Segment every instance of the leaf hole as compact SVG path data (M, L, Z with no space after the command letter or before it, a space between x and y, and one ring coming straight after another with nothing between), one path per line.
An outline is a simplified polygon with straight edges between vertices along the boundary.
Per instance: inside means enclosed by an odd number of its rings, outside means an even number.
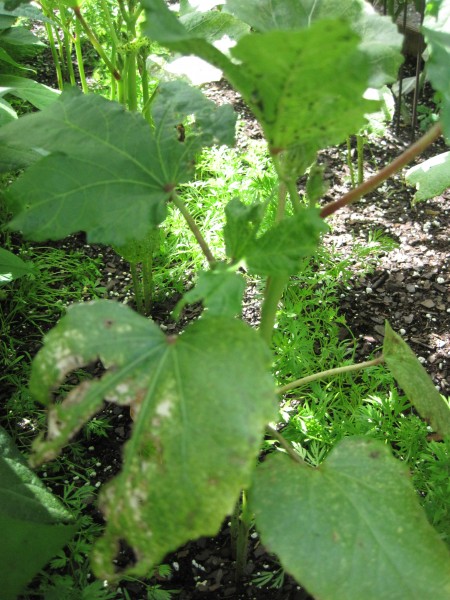
M115 558L116 566L116 573L119 573L123 570L129 569L136 565L138 561L135 553L132 547L128 543L125 539L119 539L118 542L119 549L117 554Z

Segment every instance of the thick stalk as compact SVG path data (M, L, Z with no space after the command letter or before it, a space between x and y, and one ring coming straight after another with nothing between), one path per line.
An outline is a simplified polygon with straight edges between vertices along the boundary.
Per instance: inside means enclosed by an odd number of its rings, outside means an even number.
M339 199L324 206L321 211L320 216L324 218L332 214L341 208L350 204L356 201L366 194L372 191L381 185L384 181L404 167L420 154L430 145L440 137L442 133L442 127L440 123L437 123L425 134L391 163L382 169L375 175L356 188L350 191Z
M81 41L80 37L81 33L81 28L80 24L78 20L76 20L75 25L75 48L80 79L82 90L86 95L89 91L85 74L84 65L81 46Z
M241 580L247 563L249 539L249 535L252 519L252 515L249 510L247 503L246 492L242 491L241 497L238 503L240 509L236 525L235 540L236 562L235 577L237 583Z
M357 142L357 146L358 176L358 185L361 185L364 181L364 162L363 155L364 149L365 139L363 134L357 134L356 138Z
M353 164L351 153L351 140L349 135L346 142L347 146L347 165L349 169L351 184L351 189L355 188L356 183L355 178L355 176Z
M142 95L143 101L143 106L142 113L147 122L152 126L152 121L150 109L149 79L146 64L147 52L142 50L141 51L138 57L139 70L141 78Z
M195 237L207 260L210 266L214 265L216 261L208 245L196 223L192 216L189 212L187 208L178 195L174 192L171 197L173 204L179 209L186 221L188 225Z
M136 264L130 263L130 271L132 278L133 289L134 293L137 312L142 315L144 314L144 307L142 295L142 291L141 282L138 273Z
M52 26L46 21L45 26L47 37L49 43L52 56L54 63L57 78L58 88L63 91L64 84L62 70L57 48L56 47L53 32Z
M64 52L66 59L66 64L68 72L70 84L74 87L76 84L75 74L72 59L72 36L70 31L70 27L68 14L63 3L60 1L58 4L63 33L63 42Z
M93 46L112 74L116 80L120 80L121 77L120 74L107 56L100 43L93 32L81 13L80 8L75 6L74 10L76 17L79 21L85 33Z
M136 61L136 51L129 51L127 54L125 67L127 75L127 101L128 109L132 112L137 112L137 84Z
M277 389L277 394L283 394L289 391L306 385L314 381L342 374L361 370L382 364L384 360L383 354L381 356L375 359L361 363L334 368L313 374L296 380Z
M144 302L144 312L146 316L150 315L153 293L153 252L152 250L142 263L143 290Z
M286 275L279 275L277 276L272 276L267 279L263 302L261 310L261 321L259 329L260 334L265 341L270 345L276 318L276 314L279 302L281 298L284 288L290 278ZM287 189L286 183L280 179L278 194L278 206L276 220L279 223L283 218L285 213ZM278 161L274 161L275 166L280 178L280 173L281 167Z
M289 279L288 275L270 276L267 280L261 312L261 320L259 330L261 337L270 345L276 318L276 314L279 302L282 296L285 287Z

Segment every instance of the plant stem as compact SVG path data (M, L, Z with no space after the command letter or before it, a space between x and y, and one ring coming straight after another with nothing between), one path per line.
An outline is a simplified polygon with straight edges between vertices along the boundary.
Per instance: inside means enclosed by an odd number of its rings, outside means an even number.
M290 276L284 275L272 276L267 278L266 286L261 311L261 321L259 329L260 334L265 341L270 345L276 318L276 313L284 288ZM286 205L287 187L287 182L281 179L280 171L281 167L280 162L273 157L274 163L279 177L278 200L278 205L276 217L276 222L280 222L284 217Z
M266 426L266 430L273 438L277 440L280 445L286 452L294 461L303 465L308 466L306 462L297 454L291 444L275 429L270 426Z
M358 175L358 185L361 185L364 181L364 165L363 154L365 142L364 134L356 134L357 148L357 153Z
M247 504L246 492L242 491L239 501L233 515L234 523L232 520L232 543L234 544L236 565L235 574L236 582L239 582L242 578L245 567L247 563L249 533L251 525L252 517Z
M280 387L277 391L278 394L283 394L291 390L308 384L314 381L328 377L345 373L361 370L381 364L384 362L384 358L382 354L381 356L375 359L361 363L339 367L327 370L308 376L298 379L290 383Z
M280 275L268 277L261 312L261 321L259 329L259 332L263 339L270 345L276 318L276 313L278 308L278 304L282 296L285 287L289 279L289 275Z
M80 36L81 34L81 26L78 20L76 20L75 25L75 48L80 79L82 90L86 95L89 91L85 74L83 58L82 53Z
M332 214L341 208L350 204L356 201L366 194L372 191L378 187L387 179L406 165L419 155L430 145L442 135L442 127L440 123L437 123L425 134L391 163L382 169L375 175L356 188L350 191L339 199L324 206L321 211L320 216L324 218Z
M62 71L57 49L56 48L55 43L52 26L48 23L45 23L45 27L55 68L57 77L58 87L61 91L63 88L63 78ZM45 12L46 16L48 16Z
M133 288L135 299L137 312L142 315L144 314L144 308L142 296L142 292L141 283L137 270L137 265L133 263L130 263L130 271L132 278Z
M96 37L94 33L82 15L79 7L75 7L74 10L75 14L91 43L112 74L116 80L120 80L121 77L119 72L116 69L107 56L100 43Z
M349 169L350 176L351 182L351 189L355 188L356 183L355 181L355 177L353 163L351 153L351 140L349 135L346 142L347 144L347 165Z
M180 197L174 192L171 197L171 199L175 206L179 209L186 221L188 225L195 237L207 260L210 266L213 266L216 262L216 261L208 245L196 223L192 216L189 212L186 206L182 201Z

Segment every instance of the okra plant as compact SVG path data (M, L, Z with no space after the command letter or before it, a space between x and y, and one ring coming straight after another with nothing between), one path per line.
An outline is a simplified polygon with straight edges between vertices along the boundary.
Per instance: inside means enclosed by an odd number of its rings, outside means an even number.
M450 410L409 348L387 325L382 356L365 363L299 378L277 389L271 371L272 336L278 304L291 275L298 275L302 260L314 254L327 227L325 217L371 190L410 161L443 133L450 139L449 45L450 2L428 1L425 31L430 50L429 78L443 96L441 121L396 161L334 203L317 208L322 186L312 180L307 203L300 199L295 181L313 165L318 151L359 131L377 104L364 98L367 88L377 88L394 79L401 60L401 38L389 18L378 15L364 0L233 0L210 2L208 12L192 11L181 21L162 0L142 0L146 35L178 53L198 56L221 70L249 106L261 124L279 180L276 217L269 230L259 232L268 203L245 204L237 197L227 206L224 230L226 261L216 260L185 204L178 186L193 177L196 156L207 145L233 143L235 119L230 106L217 107L183 81L161 84L151 105L151 120L99 96L66 90L51 107L0 129L2 166L26 169L6 192L13 218L8 226L35 240L59 239L83 229L91 242L120 246L141 240L165 219L168 203L180 210L204 253L207 267L183 302L203 300L204 313L181 334L166 336L155 323L123 305L105 300L72 307L47 337L33 364L30 388L37 401L48 406L48 429L36 439L30 462L34 467L53 458L106 402L132 407L135 417L131 439L125 444L122 471L100 491L99 504L106 518L106 530L93 549L92 565L97 577L115 582L125 575L142 576L179 546L199 536L214 536L245 491L244 534L250 513L265 545L313 596L333 600L426 598L447 599L450 593L448 550L423 513L404 467L383 444L368 438L345 439L317 469L305 463L273 427L277 417L277 397L316 378L386 363L413 404L439 438L450 435ZM265 280L260 329L256 331L239 319L245 287L241 266ZM106 370L101 378L80 383L62 402L52 400L67 376L74 370L99 359ZM239 22L249 26L227 53L217 49L207 23L222 24L224 35ZM114 561L123 543L132 549L135 560L119 572ZM257 461L266 430L277 438L278 450ZM177 125L189 123L184 141L178 138Z

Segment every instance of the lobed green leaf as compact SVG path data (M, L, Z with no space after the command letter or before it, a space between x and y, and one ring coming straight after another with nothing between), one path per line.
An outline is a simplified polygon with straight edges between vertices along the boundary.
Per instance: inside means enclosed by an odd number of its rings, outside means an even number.
M235 116L230 106L217 107L197 90L180 81L162 85L154 103L155 130L151 128L141 115L127 112L118 104L94 95L84 95L74 91L64 92L56 103L39 113L29 115L0 129L0 141L5 144L0 157L18 152L20 159L24 150L36 150L47 156L37 162L8 189L7 199L15 216L9 226L36 240L60 239L80 230L86 231L89 241L122 246L131 239L143 239L150 229L163 221L166 215L166 204L172 191L179 183L188 181L193 172L195 156L202 147L211 144L233 143ZM176 126L193 113L197 117L185 142L179 141Z
M132 405L137 416L130 441L125 446L122 472L101 491L100 504L107 521L105 533L94 548L93 565L98 576L109 580L118 577L114 563L122 539L132 548L136 558L136 564L128 566L124 574L144 575L168 553L189 540L204 535L215 535L226 515L230 513L242 488L248 486L255 459L259 451L265 425L275 415L274 386L269 373L270 355L266 346L255 331L236 319L212 317L200 319L188 327L182 335L165 337L157 326L125 306L106 301L73 307L48 336L33 365L31 390L43 402L70 371L92 360L100 359L108 371L100 380L84 383L74 389L62 403L50 407L47 439L36 441L34 463L47 460L57 452L81 426L84 420L101 408L104 399L122 405Z
M263 275L292 275L298 272L300 259L312 255L317 249L321 234L327 231L328 227L324 221L319 215L319 209L313 208L305 208L298 213L291 217L282 220L247 247L245 258L250 270Z
M397 600L448 599L450 592L450 557L446 546L428 522L419 504L405 465L394 459L386 446L375 440L350 438L341 442L318 469L297 463L285 455L270 456L255 472L254 484L249 492L249 500L262 541L269 550L276 553L285 569L315 597L324 600L376 600L382 598Z

